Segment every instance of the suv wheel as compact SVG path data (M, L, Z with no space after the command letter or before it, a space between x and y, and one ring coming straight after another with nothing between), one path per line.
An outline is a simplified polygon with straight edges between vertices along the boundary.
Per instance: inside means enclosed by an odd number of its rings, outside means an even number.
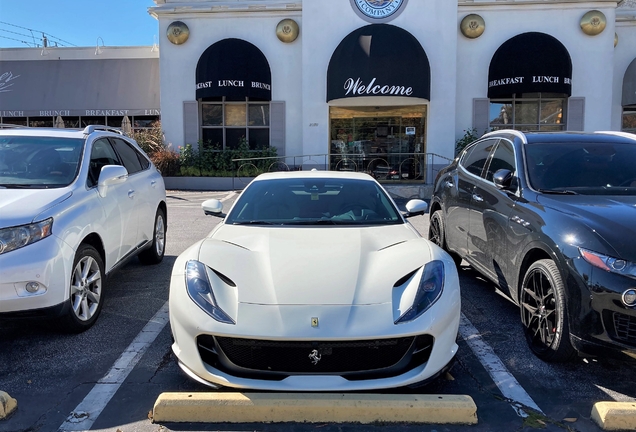
M63 327L69 331L78 333L86 330L94 324L101 310L103 302L104 265L101 257L95 248L86 244L82 244L79 248L74 259L70 282L70 295L69 297L70 307L67 315L63 317Z
M456 266L459 266L462 260L462 258L457 254L448 250L446 245L444 223L442 214L442 210L436 210L430 217L430 222L429 226L428 239L432 242L446 251L452 258Z
M139 259L142 264L159 264L163 259L165 252L166 224L165 212L160 207L156 212L153 234L153 239L151 247L142 251L139 255Z
M567 320L564 286L556 264L551 259L544 259L533 263L527 271L523 280L520 298L521 316L527 343L536 356L547 362L565 362L570 360L574 357L575 351L570 342L569 326Z

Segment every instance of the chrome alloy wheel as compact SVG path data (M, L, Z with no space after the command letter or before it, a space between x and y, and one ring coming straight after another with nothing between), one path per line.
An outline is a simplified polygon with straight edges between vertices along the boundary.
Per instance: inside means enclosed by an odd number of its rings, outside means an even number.
M158 214L156 219L155 228L155 251L157 256L163 256L165 245L165 222L162 214Z
M72 274L71 287L71 302L74 314L80 321L89 321L98 310L102 291L102 276L99 265L93 257L89 256L84 256L77 262Z

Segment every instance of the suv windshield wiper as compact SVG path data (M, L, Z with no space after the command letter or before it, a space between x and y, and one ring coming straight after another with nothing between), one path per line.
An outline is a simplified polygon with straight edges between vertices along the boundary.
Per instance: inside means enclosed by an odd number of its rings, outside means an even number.
M554 194L573 195L578 195L578 193L574 191L564 189L564 190L544 189L537 189L538 192L549 194Z

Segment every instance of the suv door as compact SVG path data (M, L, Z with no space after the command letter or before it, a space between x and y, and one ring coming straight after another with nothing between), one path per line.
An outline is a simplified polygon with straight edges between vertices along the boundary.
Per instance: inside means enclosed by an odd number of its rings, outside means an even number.
M106 258L105 266L107 272L128 253L133 249L133 244L137 231L137 217L135 207L135 202L128 194L130 186L129 179L122 183L109 186L106 195L102 197L97 190L97 184L102 167L106 165L123 165L116 152L107 138L98 138L91 145L90 165L87 186L93 189L102 207L104 213L102 239L105 248Z
M477 143L466 149L460 157L456 174L442 179L444 190L442 199L445 204L445 229L446 243L449 249L456 252L463 257L470 256L469 241L470 207L475 184L479 179L490 154L498 139L489 139Z
M502 138L498 143L486 166L481 179L476 182L472 197L471 204L469 238L469 246L474 264L505 288L505 255L507 251L507 244L506 235L508 224L508 218L514 208L515 202L510 197L508 193L497 188L493 181L494 173L500 169L506 169L516 174L515 156L512 143Z
M134 191L138 216L138 228L136 244L139 247L148 241L152 241L154 232L155 214L159 203L163 198L157 188L161 177L159 172L154 169L150 169L151 165L149 160L131 144L120 138L111 138L113 144L129 173L129 179L131 182L131 187Z

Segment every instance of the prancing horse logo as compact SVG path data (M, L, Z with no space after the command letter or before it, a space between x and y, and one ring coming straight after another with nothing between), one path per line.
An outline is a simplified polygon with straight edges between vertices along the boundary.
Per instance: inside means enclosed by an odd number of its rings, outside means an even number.
M319 354L318 350L314 349L308 356L309 358L312 362L312 364L317 365L318 363L321 359L321 355Z

